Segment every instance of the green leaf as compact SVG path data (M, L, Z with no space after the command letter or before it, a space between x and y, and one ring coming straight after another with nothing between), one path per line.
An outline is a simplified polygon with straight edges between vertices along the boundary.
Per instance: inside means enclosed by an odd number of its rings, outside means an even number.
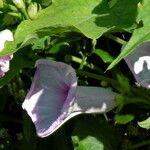
M72 139L74 147L75 150L116 150L118 145L119 145L120 137L116 130L115 130L109 126L106 122L97 118L87 117L87 119L82 118L82 120L80 120L78 119L75 125L75 128L72 137Z
M137 17L137 21L139 24L139 26L143 26L142 27L135 29L132 35L132 36L127 44L124 48L124 49L119 55L110 65L107 70L111 69L112 68L122 59L132 52L141 44L145 42L150 41L150 23L149 25L150 19L149 15L150 9L149 4L150 6L150 0L143 0L142 2L138 4L138 12L139 12Z
M34 43L34 45L32 47L33 50L44 50L45 47L48 39L48 36L46 36L40 39L37 39Z
M65 42L61 42L63 43L55 44L50 50L49 48L49 53L52 54L56 54L60 52L61 50L65 50L63 49L69 47L69 44Z
M32 44L37 43L35 42L39 40L39 37L36 33L34 34L27 35L22 43L19 47L18 49L20 49L29 45ZM12 42L12 44L13 44L13 43Z
M35 62L37 58L38 57L33 56L35 57L32 57L32 53L30 52L33 52L29 50L31 49L27 49L25 52L24 49L19 50L17 53L14 54L13 58L10 62L10 70L6 73L4 77L0 78L0 87L2 87L6 84L18 74L22 68L29 67L34 67ZM31 57L33 58L29 58L29 56Z
M101 144L100 140L99 142L97 138L89 136L90 137L86 137L82 142L83 143L80 143L79 147L78 147L74 150L104 150L104 146L102 142Z
M121 0L123 1L118 0L113 5L109 5L109 3L105 0L75 0L77 1L71 0L55 0L50 6L40 12L39 13L37 19L33 20L34 21L28 20L26 20L21 23L18 27L15 34L15 40L16 41L11 44L7 44L3 52L0 53L0 57L1 56L8 54L13 53L18 49L20 44L24 41L26 36L30 35L35 33L40 34L43 36L49 35L50 36L60 32L58 31L61 27L69 30L79 32L86 36L87 37L92 39L96 39L106 32L113 30L120 30L124 29L127 30L131 28L135 23L137 10L137 3L141 0ZM43 30L47 29L48 32L44 32ZM55 29L55 33L53 32Z
M94 53L98 56L106 63L110 63L114 60L112 56L107 52L101 49L96 49L95 48Z
M149 116L146 120L139 122L138 121L138 125L142 128L144 128L148 130L149 128L150 130L150 118Z
M127 115L115 115L114 120L115 118L116 123L121 124L126 124L130 122L134 119L134 116L130 114L125 114Z

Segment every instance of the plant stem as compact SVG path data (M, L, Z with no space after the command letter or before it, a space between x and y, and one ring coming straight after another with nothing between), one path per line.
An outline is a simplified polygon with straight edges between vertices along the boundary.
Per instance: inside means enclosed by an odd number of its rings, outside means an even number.
M94 52L97 42L96 38L95 40L94 38L92 41L92 49L91 54Z
M86 61L87 57L86 57L84 58L83 58L80 64L79 69L80 70L82 70L83 69L85 64L86 64Z
M130 89L136 94L134 95L138 95L140 93L141 96L148 100L149 103L149 95L145 94L145 92L141 92L141 90L133 87Z
M27 13L26 9L22 9L19 11L21 11L25 18L26 19L28 19L26 20L30 19Z
M127 150L131 149L135 149L143 146L148 145L150 144L150 140L146 140L148 141L143 141L137 144L131 146L125 149Z
M85 61L84 64L84 65L90 69L94 70L100 73L103 73L102 69L99 68L99 67ZM68 56L70 60L71 58L71 61L81 64L82 63L82 59L75 56L67 55L67 58Z
M118 82L114 80L107 77L106 77L92 73L86 71L80 70L78 70L76 71L78 75L85 76L98 80L102 81L101 80L108 82L106 83L117 84L118 84Z
M110 121L109 120L106 113L103 114L106 121Z
M111 34L105 34L104 36L122 45L126 44L127 42L122 39Z

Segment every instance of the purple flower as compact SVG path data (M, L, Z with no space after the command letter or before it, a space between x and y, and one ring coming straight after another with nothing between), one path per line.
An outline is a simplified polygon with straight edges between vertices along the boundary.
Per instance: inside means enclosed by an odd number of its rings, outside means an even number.
M146 88L150 88L150 42L147 42L142 44L133 51L135 52L133 52L126 57L125 56L125 60L130 69L138 83L142 86Z
M63 124L68 120L73 117L82 113L103 113L109 111L114 108L116 104L115 99L116 94L109 89L98 87L93 87L77 86L77 78L74 69L70 66L64 63L60 62L50 61L41 59L36 62L36 67L37 67L35 75L29 92L28 93L22 106L27 112L35 125L37 134L40 137L45 137L51 134L59 128Z
M13 55L10 55L6 56L0 57L0 77L3 77L5 74L9 69L9 62L13 57ZM7 29L6 29L0 32L0 53L4 48L5 42L8 41L13 41L13 35L11 31Z

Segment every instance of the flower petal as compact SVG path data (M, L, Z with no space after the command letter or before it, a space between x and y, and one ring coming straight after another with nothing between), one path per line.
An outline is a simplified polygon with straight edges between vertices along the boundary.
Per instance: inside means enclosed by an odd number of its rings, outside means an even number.
M10 60L13 58L13 55L8 55L6 56L0 57L0 77L3 77L7 71L9 71Z
M143 87L150 88L150 42L146 42L146 43L141 44L139 47L126 57L125 56L125 60L130 69L138 83L140 83Z
M13 41L13 34L10 30L6 29L0 32L0 52L4 49L4 45L6 41Z
M65 122L68 115L68 110L72 104L74 100L76 91L77 80L76 75L72 67L63 63L59 62L50 61L44 60L38 60L36 64L37 67L35 75L29 93L28 93L24 102L22 106L28 113L35 125L38 136L43 137L47 136L52 133L58 128Z
M116 93L114 93L111 89L99 87L94 87L78 86L77 89L76 99L73 110L74 112L91 113L104 113L109 111L115 107L116 105L115 99Z
M6 56L0 57L0 77L3 77L5 74L9 69L9 62L13 57L13 55L10 55ZM3 49L6 41L13 41L13 34L10 30L6 29L0 32L0 53Z

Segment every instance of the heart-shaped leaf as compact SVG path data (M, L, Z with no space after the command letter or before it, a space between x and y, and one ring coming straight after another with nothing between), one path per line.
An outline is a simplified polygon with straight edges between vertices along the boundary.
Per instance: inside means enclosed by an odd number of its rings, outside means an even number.
M50 6L40 12L39 13L37 19L33 20L26 20L21 23L18 27L15 34L15 42L7 44L4 50L0 55L1 56L13 53L18 50L20 44L25 40L26 36L37 33L38 35L43 36L49 35L49 36L53 35L57 33L73 31L79 32L87 37L92 39L96 39L106 32L113 30L114 31L119 29L128 30L132 28L136 21L137 3L141 0L121 0L123 1L118 0L114 3L110 3L105 0L75 0L77 1L71 0L55 0ZM62 32L62 27L64 29Z

